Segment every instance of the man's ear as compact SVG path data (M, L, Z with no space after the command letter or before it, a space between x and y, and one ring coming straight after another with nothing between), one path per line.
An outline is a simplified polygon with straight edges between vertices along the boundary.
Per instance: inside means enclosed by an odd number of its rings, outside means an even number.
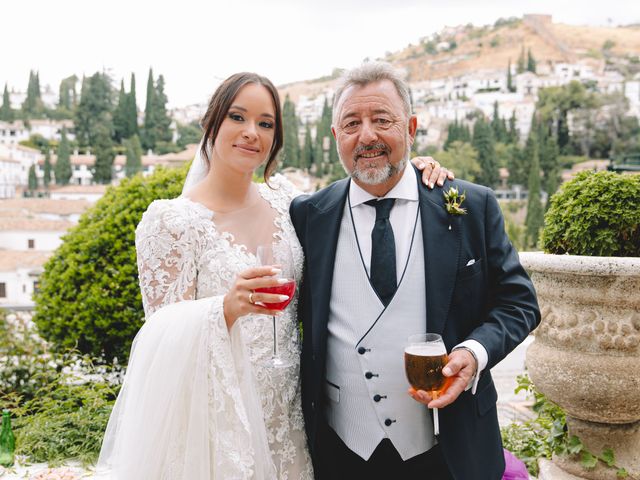
M417 117L414 115L412 115L409 120L408 128L408 132L411 140L411 146L414 143L417 130Z

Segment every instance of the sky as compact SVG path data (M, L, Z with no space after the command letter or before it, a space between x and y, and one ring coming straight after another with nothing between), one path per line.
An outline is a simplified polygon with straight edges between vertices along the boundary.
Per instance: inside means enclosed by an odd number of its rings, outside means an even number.
M56 92L61 79L71 75L91 75L97 71L107 71L118 87L124 77L127 90L131 72L135 73L138 105L142 109L149 68L164 76L170 108L206 102L222 79L238 71L254 71L268 77L277 85L329 75L334 68L350 68L358 65L367 57L373 59L403 48L445 27L470 23L477 25L493 24L500 17L521 16L526 13L552 14L554 22L581 25L613 25L640 23L640 0L540 0L532 1L510 0L244 0L108 0L3 0L0 13L0 89L6 81L10 89L26 90L30 69L39 71L41 87L49 83Z

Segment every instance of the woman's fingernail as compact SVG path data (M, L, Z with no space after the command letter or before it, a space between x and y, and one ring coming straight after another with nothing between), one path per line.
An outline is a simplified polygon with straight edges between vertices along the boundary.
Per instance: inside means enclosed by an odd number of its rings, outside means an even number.
M437 182L440 187L444 186L443 185L443 181L440 180Z
M289 296L285 295L279 295L278 298L280 302L281 302L285 301L289 299Z
M429 186L432 190L434 188L434 184L432 181L429 185Z
M285 284L291 281L290 279L286 278L278 278L277 281L278 284Z
M273 268L272 267L271 272L274 275L278 275L282 273L282 271L281 269Z

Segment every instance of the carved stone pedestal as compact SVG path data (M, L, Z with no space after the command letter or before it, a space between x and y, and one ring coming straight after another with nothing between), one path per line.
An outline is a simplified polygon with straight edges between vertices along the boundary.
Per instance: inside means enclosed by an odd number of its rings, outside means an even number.
M536 253L521 253L520 258L535 284L542 312L542 322L535 335L535 340L527 352L527 366L532 380L538 389L566 411L569 433L578 435L589 451L599 455L606 447L614 450L617 466L625 468L632 477L640 476L640 258L587 257ZM575 459L554 459L555 464L568 473L595 480L615 479L615 470L598 465L594 470L585 471Z

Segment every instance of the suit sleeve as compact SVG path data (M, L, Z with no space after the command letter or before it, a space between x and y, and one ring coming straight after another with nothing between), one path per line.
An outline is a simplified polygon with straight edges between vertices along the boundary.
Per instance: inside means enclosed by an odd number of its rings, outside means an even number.
M472 331L468 338L476 340L484 346L488 355L487 368L491 368L523 341L540 322L540 314L534 287L528 275L520 263L517 252L511 243L505 231L503 215L493 192L487 189L485 208L485 236L489 286L487 304L487 313L485 322Z

